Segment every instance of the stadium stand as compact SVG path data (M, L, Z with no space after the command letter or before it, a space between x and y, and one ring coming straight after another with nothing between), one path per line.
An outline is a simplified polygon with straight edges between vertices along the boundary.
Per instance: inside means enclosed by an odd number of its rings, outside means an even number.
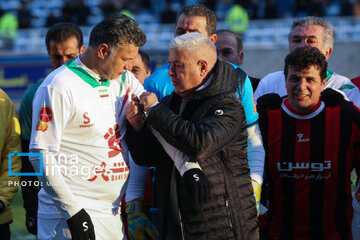
M18 30L18 34L12 54L29 54L34 53L41 54L45 54L46 50L43 41L47 29L45 27L47 16L52 12L57 18L61 19L62 15L62 8L67 1L49 0L0 0L0 6L3 10L16 12L21 6L21 2L27 2L33 17L31 23L32 29L22 29ZM281 46L287 45L287 37L293 18L282 18L284 19L262 20L251 20L250 25L244 36L244 45L248 49L258 48L263 49L275 49ZM143 49L162 50L167 49L168 44L173 36L173 24L160 24L159 16L152 14L150 9L140 8L133 13L136 20L144 30L148 38L147 42ZM349 17L343 17L335 16L339 11L339 4L332 3L324 7L327 17L334 26L336 31L336 42L345 42L360 41L360 19ZM84 33L84 39L88 39L88 35L92 27L104 18L103 13L99 6L102 0L86 0L86 4L90 11L87 21L87 26L81 26ZM218 4L218 8L216 12L219 18L218 29L227 28L227 24L223 21L226 11L230 5L225 7ZM76 0L70 2L77 2Z
M263 20L251 20L249 28L244 35L244 45L248 49L275 49L280 46L284 46L288 44L287 38L291 24L294 19ZM47 29L38 27L39 28L25 29L18 30L18 35L15 41L15 47L13 54L47 53L44 44L44 39ZM170 41L173 37L173 24L160 24L155 22L151 23L148 21L139 21L147 36L147 42L144 47L145 50L151 49L162 50L166 50ZM337 42L345 42L360 41L360 19L356 20L348 17L333 17L328 19L334 25L336 33L335 40ZM84 39L88 39L91 27L81 27L84 33ZM227 28L226 23L224 22L219 22L218 29Z

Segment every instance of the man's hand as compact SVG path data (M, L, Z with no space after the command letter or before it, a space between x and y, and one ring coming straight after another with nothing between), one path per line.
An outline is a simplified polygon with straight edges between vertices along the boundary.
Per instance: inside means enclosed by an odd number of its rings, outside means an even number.
M187 188L187 189L193 198L195 202L199 203L203 203L207 201L210 196L211 188L210 181L209 183L208 179L204 173L200 169L196 168L193 168L186 171L183 176L183 179Z
M26 227L29 233L36 235L37 233L37 215L31 214L27 212L26 215Z
M93 224L90 217L86 211L84 210L86 209L82 209L66 221L68 222L67 223L73 240L95 240L95 233Z
M261 184L260 184L253 180L251 180L254 194L256 205L257 212L257 216L259 216L260 210L260 204L261 192L261 188L262 188Z
M128 231L129 235L132 240L139 240L158 239L159 235L157 230L150 220L147 217L143 211L144 211L143 206L143 200L139 198L133 200L126 203L126 213L128 225Z
M134 129L138 128L138 129L143 127L145 123L145 117L144 112L142 108L136 95L134 94L132 94L131 99L132 97L132 101L127 105L125 114L128 121L132 126Z
M35 196L29 197L30 196L25 197L23 194L24 205L25 211L26 212L25 217L26 227L28 232L32 234L37 235L37 214L38 206L37 189L34 189L28 188L27 191L32 190L34 190ZM23 189L22 189L23 191L25 190Z
M143 92L140 97L140 105L145 113L146 112L147 112L149 108L150 107L154 104L159 102L155 93L147 92Z

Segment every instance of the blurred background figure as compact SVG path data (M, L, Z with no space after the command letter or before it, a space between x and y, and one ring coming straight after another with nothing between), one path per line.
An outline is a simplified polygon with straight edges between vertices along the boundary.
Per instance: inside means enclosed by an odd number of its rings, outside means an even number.
M84 2L83 0L69 0L64 3L62 10L63 19L61 20L64 22L72 22L80 26L83 26L88 25L87 19L91 12L89 8Z
M33 17L29 8L29 3L27 2L23 2L22 0L21 5L21 7L19 8L17 12L18 24L19 24L18 28L21 29L25 29L30 28L32 27L31 23L32 17Z
M14 45L14 40L16 39L18 26L18 20L16 16L12 13L10 12L6 12L0 8L0 40L2 41L2 45L0 45L0 49L11 50L13 49Z
M51 27L60 21L58 17L55 16L54 12L50 12L46 19L46 23L45 26L47 27Z
M360 0L357 0L354 5L354 17L358 19L360 18Z
M165 9L161 12L160 21L160 22L164 24L175 23L176 19L177 13L173 8L171 3L168 1L167 0Z
M340 15L343 16L351 16L353 15L354 7L353 3L349 0L343 0L341 3L341 10Z
M276 1L274 0L268 0L267 2L266 0L265 11L264 18L267 19L275 19L279 17L278 12L277 6L276 5Z
M67 2L64 2L64 4L61 10L62 12L62 17L61 21L64 22L71 22L73 18L73 9L71 4L68 0Z
M141 51L140 49L138 54L133 61L131 70L130 70L140 82L142 84L143 84L146 78L151 75L150 60L150 58L148 54L142 50Z
M115 9L115 6L113 2L111 1L113 0L101 0L100 5L99 3L99 8L100 8L105 19L106 18L107 18L111 16Z
M233 5L226 15L226 22L230 30L238 34L244 34L244 32L248 29L249 21L249 17L245 7L244 8L245 2L246 1L240 0L235 0Z
M85 3L83 0L77 0L75 5L74 7L74 11L76 18L76 19L75 23L79 25L79 26L83 26L88 25L87 19L91 12L89 8Z
M217 36L217 40L215 44L217 51L217 57L230 62L238 66L242 65L244 57L242 37L234 32L227 30L221 29L223 30L217 30L216 32ZM249 76L249 78L251 82L253 90L253 92L255 91L260 80L261 79L257 78Z

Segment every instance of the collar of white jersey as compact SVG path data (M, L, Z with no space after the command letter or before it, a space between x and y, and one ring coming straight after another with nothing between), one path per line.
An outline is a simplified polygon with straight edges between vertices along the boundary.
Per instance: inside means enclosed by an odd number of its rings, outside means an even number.
M77 75L83 80L93 87L105 86L109 86L109 80L107 79L100 81L102 79L99 74L96 73L84 65L81 61L79 57L80 55L78 57L73 60L68 61L65 65L66 65L66 67Z
M290 116L297 119L310 119L316 116L323 110L325 106L324 102L320 101L320 105L315 109L309 113L304 115L298 114L293 111L295 110L291 110L288 106L286 106L285 102L288 101L288 98L285 98L282 103L281 106L284 111Z

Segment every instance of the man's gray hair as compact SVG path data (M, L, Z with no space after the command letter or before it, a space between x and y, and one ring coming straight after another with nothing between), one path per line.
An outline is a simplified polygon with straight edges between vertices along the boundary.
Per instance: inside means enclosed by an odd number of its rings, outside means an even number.
M178 36L171 41L168 49L172 49L185 50L189 52L193 52L199 49L199 47L203 47L206 46L213 50L216 54L216 48L214 44L209 37L206 36L202 34L195 32L191 32L193 33L189 33Z
M291 41L292 34L294 29L298 26L306 26L319 25L323 27L324 27L325 31L324 32L324 37L325 45L332 48L334 43L335 31L331 23L324 19L319 17L308 16L295 20L292 25L291 30L288 36L289 42Z

